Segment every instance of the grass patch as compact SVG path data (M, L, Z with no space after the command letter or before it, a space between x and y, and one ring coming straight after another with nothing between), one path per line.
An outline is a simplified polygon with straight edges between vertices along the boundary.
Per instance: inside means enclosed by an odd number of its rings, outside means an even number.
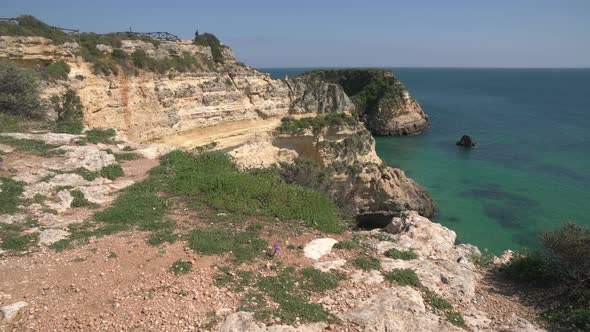
M0 136L0 144L5 144L14 147L17 152L29 153L35 155L48 158L64 154L63 153L63 150L57 149L61 145L52 144L48 144L41 140L19 139L4 136Z
M33 201L35 203L43 205L45 201L47 197L45 195L38 193L34 196Z
M50 208L44 208L43 207L42 212L51 214L56 215L58 214L58 211L54 209Z
M76 169L76 173L81 176L84 180L89 181L93 181L100 175L96 172L93 172L83 167Z
M215 255L232 252L234 258L234 262L239 264L244 262L251 261L262 254L263 250L267 248L268 244L259 237L259 232L255 231L248 231L238 232L225 228L209 228L193 230L189 235L189 247L195 251L205 255Z
M125 175L123 170L121 166L118 164L112 164L104 167L100 170L100 174L101 176L110 180L114 180L117 178L122 177Z
M529 283L538 286L547 286L552 285L560 279L559 271L557 270L557 266L550 260L539 253L524 251L523 252L515 253L510 262L502 266L501 270L505 272L511 279L521 282Z
M334 289L339 286L339 276L334 274L320 271L314 268L306 268L301 271L302 279L301 287L304 289L315 292L322 293L328 290Z
M438 296L437 294L430 290L425 287L423 287L423 293L424 291L426 301L434 308L438 310L447 310L452 309L452 305L447 300L443 298Z
M350 250L355 249L360 247L360 244L355 240L343 240L345 241L340 241L336 243L333 247L333 248L340 249L345 249Z
M157 246L162 244L166 242L170 244L175 243L178 239L178 235L173 233L171 230L163 230L154 233L150 235L147 241L148 243L149 244L153 246Z
M339 222L338 208L327 198L321 194L299 186L286 184L275 174L266 170L240 171L234 162L228 155L221 152L207 152L196 156L180 151L173 151L162 158L160 170L167 180L167 187L173 192L177 194L202 197L203 202L217 210L247 215L265 215L277 218L284 221L301 220L308 226L328 233L339 232L343 230L343 226Z
M466 325L465 321L461 313L457 312L448 312L446 315L446 320L450 322L452 324L459 327L465 327Z
M109 256L107 257L110 258L117 258L118 256L119 255L115 252L110 252Z
M8 224L0 223L0 249L16 253L27 251L30 247L36 245L38 241L39 236L39 232L30 233L21 235L25 225L19 224ZM31 221L27 222L27 226L34 226L34 222Z
M403 251L393 248L391 248L384 253L386 257L403 260L411 260L416 259L419 257L418 256L414 251L410 249L410 250Z
M115 143L114 138L116 135L116 131L110 128L108 129L102 129L94 128L86 131L86 140L91 143L98 144L98 143L109 144Z
M73 196L73 201L71 202L71 206L72 208L83 207L87 207L96 208L100 206L87 200L82 192L78 190L73 190L69 193Z
M296 287L297 280L298 280L295 269L290 267L277 272L275 276L264 277L256 283L256 286L276 303L279 305L278 309L272 312L273 316L280 318L281 322L287 324L291 324L295 322L297 317L302 322L313 322L326 321L328 318L328 314L320 304L310 303L306 301L306 294Z
M375 270L379 270L381 267L381 263L379 259L380 258L372 257L358 257L353 261L353 265L358 268L365 271Z
M410 269L394 269L384 274L386 280L390 282L395 282L403 286L413 286L417 287L421 285L419 278L416 274L414 270Z
M0 112L0 133L5 132L15 133L16 132L20 132L24 129L22 123L26 121L26 118L22 116L3 113Z
M18 207L22 202L21 196L24 191L25 182L19 182L7 177L0 177L0 214L11 214L15 213L19 211Z
M169 270L176 275L183 275L189 273L192 268L192 263L188 261L184 261L180 259L179 259L173 263Z

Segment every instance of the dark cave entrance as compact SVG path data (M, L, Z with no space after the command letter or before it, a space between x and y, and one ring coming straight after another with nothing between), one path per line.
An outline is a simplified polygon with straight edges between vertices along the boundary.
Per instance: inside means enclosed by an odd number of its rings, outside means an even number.
M390 224L392 220L396 215L392 215L391 213L372 213L370 214L364 214L356 216L356 228L363 230L369 230L380 229L385 227Z

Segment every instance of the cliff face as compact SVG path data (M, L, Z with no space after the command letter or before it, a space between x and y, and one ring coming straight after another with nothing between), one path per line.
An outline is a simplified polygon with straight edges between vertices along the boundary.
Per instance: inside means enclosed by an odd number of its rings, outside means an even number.
M346 69L342 70L320 70L303 73L299 78L309 82L315 82L319 81L335 83L339 84L353 101L356 107L356 112L374 135L395 136L405 136L420 133L428 127L428 117L417 102L409 93L402 83L389 70L365 69Z
M40 62L65 61L71 69L67 80L50 82L43 85L43 94L47 97L72 89L79 95L84 107L84 122L87 127L114 128L132 140L139 142L152 142L192 149L198 146L213 146L231 154L243 165L249 167L269 166L278 161L290 161L298 157L313 159L332 174L343 194L348 197L353 215L357 216L382 215L394 215L405 209L414 209L426 216L432 215L434 207L428 193L399 170L381 166L382 162L376 154L373 138L362 123L352 126L329 126L320 130L305 130L294 133L279 133L275 131L284 116L298 118L337 113L352 114L358 107L358 94L350 98L353 84L362 87L382 82L381 78L374 83L375 75L359 75L363 80L337 80L333 77L349 77L337 71L317 77L318 72L287 80L277 80L237 62L231 48L221 45L222 61L212 61L211 47L193 44L189 41L152 43L139 40L122 40L120 50L129 55L140 50L152 59L177 59L187 54L199 61L200 70L185 72L169 71L165 74L144 70L117 70L118 74L104 75L93 70L92 64L77 55L80 50L75 42L55 46L47 39L39 37L0 37L0 57L29 65ZM424 121L426 117L398 80L384 74L383 78L398 88L389 91L379 99L377 111L367 108L361 117L372 132L383 133L391 128L391 132L411 133L409 122L402 119L418 117ZM96 45L97 50L105 54L113 54L113 48L107 45ZM406 115L401 109L411 109Z

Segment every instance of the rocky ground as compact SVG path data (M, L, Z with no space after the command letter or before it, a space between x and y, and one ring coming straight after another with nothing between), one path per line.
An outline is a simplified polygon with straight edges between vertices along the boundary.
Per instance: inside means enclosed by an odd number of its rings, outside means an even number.
M192 226L207 229L224 222L238 230L255 225L267 246L258 248L253 261L237 262L231 258L235 253L206 254L189 248L185 240L151 245L146 241L148 234L137 229L93 238L65 249L55 247L56 242L69 236L69 225L80 223L111 204L122 189L145 178L148 170L158 164L156 157L167 149L122 142L113 138L94 144L85 135L47 134L2 134L3 163L0 176L5 183L7 178L21 182L23 202L18 211L0 215L0 230L13 237L34 234L23 247L13 248L8 236L3 235L0 265L0 305L4 317L0 324L2 330L103 330L290 331L539 331L531 322L535 311L519 303L517 298L504 293L493 271L474 264L481 253L475 247L455 244L455 233L410 211L394 221L383 230L350 231L330 236L299 225L289 225L204 210L189 209L181 202L176 202L166 215L181 228ZM124 176L108 178L104 167L121 165ZM23 145L33 138L52 146L39 145L33 148ZM178 269L178 260L191 266L186 270ZM79 196L73 192L81 192L86 203L79 204ZM303 298L304 302L288 307Z

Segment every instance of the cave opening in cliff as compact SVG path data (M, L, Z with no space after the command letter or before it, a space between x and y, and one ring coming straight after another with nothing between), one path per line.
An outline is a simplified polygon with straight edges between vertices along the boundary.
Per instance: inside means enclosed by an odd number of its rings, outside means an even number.
M364 230L371 230L383 228L387 226L391 222L393 217L392 215L375 213L376 214L366 214L360 215L356 217L356 222L357 228Z

